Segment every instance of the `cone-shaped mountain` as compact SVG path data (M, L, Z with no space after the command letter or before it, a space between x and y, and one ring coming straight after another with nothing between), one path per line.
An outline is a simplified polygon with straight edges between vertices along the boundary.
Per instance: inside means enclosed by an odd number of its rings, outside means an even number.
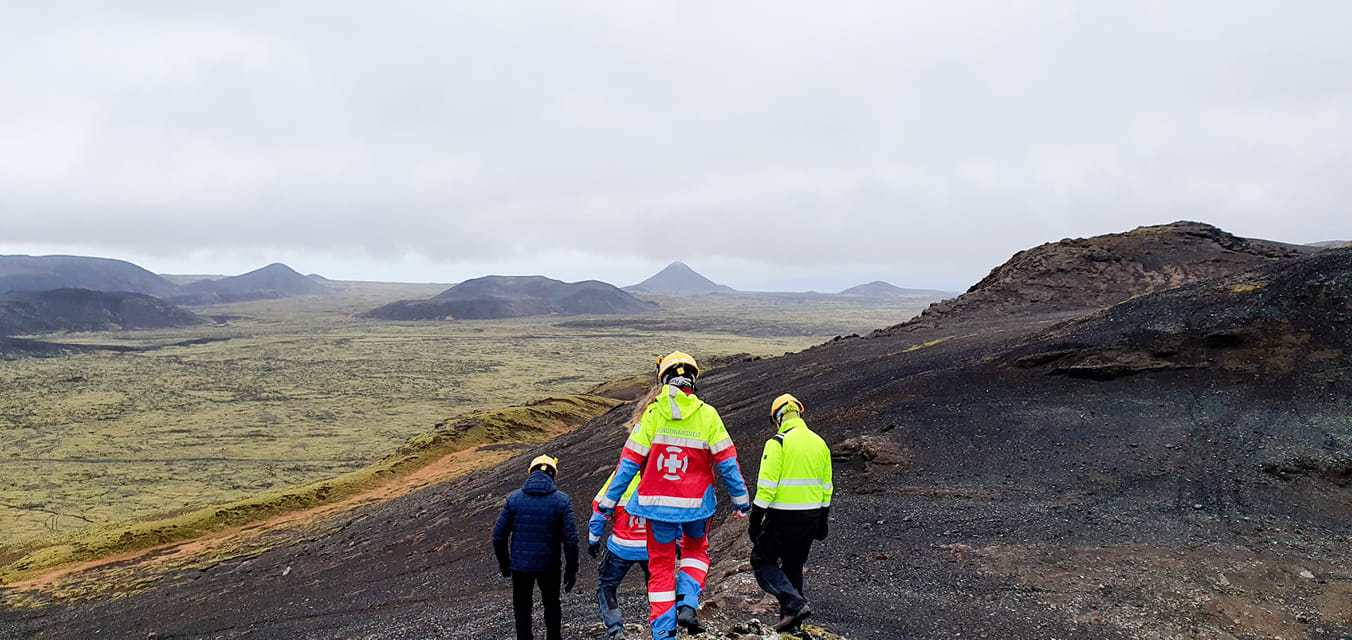
M626 290L632 291L656 293L694 293L731 292L736 291L730 287L716 283L703 276L682 262L677 261L672 263L651 277L637 284L625 287Z
M183 286L184 294L171 300L183 304L209 304L321 294L329 292L328 287L312 278L302 275L284 264L274 263L241 275L218 279L204 279Z

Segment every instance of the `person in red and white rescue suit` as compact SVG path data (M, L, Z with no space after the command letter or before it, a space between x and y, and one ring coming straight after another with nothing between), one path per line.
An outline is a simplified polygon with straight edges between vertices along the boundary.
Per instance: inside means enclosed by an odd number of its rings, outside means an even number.
M738 518L750 512L750 499L737 459L736 450L717 411L695 396L695 382L700 370L692 357L678 350L659 360L657 373L661 388L627 441L615 473L597 508L606 514L616 507L633 477L641 473L641 480L627 507L628 514L648 519L648 532L650 624L654 640L674 639L678 624L693 633L705 631L696 616L709 564L707 532L710 518L715 511L714 472L722 476ZM675 574L678 544L681 556L678 578Z

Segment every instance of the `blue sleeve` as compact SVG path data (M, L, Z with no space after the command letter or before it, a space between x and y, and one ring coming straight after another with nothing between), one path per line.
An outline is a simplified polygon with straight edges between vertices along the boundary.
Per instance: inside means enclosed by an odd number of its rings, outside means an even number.
M607 518L599 512L593 511L589 523L589 543L597 543L605 535L605 525Z
M492 539L495 541L506 541L510 535L512 526L513 516L511 506L511 499L510 495L500 514L495 525Z
M750 503L748 492L737 460L734 456L717 464L718 468L734 504L738 509L748 508Z
M633 478L641 470L636 462L622 457L609 487L606 492L599 506L609 509L613 509L625 492Z

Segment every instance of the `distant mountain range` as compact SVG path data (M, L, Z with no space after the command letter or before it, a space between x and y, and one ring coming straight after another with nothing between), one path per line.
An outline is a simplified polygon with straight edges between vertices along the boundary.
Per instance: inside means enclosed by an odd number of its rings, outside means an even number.
M369 311L363 317L396 320L479 319L505 318L544 315L597 315L642 313L657 309L656 303L642 301L608 283L593 280L573 283L567 283L541 276L486 276L461 283L430 299L398 301Z
M15 291L40 291L60 289L84 289L93 291L138 293L156 297L175 304L200 305L328 293L330 289L323 278L317 275L303 276L285 265L276 263L239 276L201 279L185 284L176 277L171 278L155 274L130 262L104 258L62 255L42 256L10 255L0 257L0 292Z
M733 288L716 283L695 271L683 262L676 261L672 263L651 277L639 283L623 288L627 291L654 293L689 294L697 293L734 292Z
M683 262L675 261L643 282L623 288L630 292L675 295L684 295L718 293L744 293L726 285L719 284L702 275ZM901 288L883 281L875 281L843 290L839 294L860 300L937 300L950 297L953 293L934 290ZM830 296L838 294L809 292L753 292L759 295L793 295Z
M112 259L63 255L43 256L9 255L0 257L0 336L72 331L162 328L198 324L206 321L175 305L201 305L327 293L330 289L320 276L303 276L283 264L273 264L239 276L199 280L183 285L128 262Z

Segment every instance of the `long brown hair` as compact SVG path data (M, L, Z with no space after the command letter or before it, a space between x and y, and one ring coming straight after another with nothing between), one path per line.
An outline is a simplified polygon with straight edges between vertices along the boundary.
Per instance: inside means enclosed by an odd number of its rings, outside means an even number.
M632 430L633 426L640 421L648 406L654 402L663 385L657 384L650 389L646 394L635 403L631 418L624 426L627 431Z

